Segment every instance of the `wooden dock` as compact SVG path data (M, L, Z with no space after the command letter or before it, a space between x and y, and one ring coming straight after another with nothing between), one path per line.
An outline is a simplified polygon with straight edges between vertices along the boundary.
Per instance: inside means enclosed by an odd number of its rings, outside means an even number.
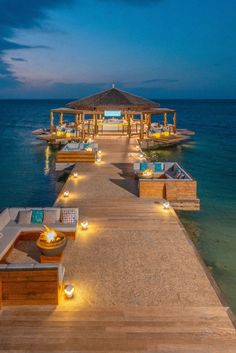
M167 210L153 200L141 199L137 197L137 185L131 174L132 167L129 152L135 152L136 140L123 137L99 137L97 142L103 153L101 164L77 164L73 170L79 173L79 179L69 178L54 206L80 207L81 217L89 220L88 231L81 231L75 241L69 241L64 254L63 262L66 268L65 283L72 283L75 287L75 295L72 301L63 300L58 307L5 308L0 314L0 352L107 352L204 353L236 353L236 343L234 318L230 310L224 302L214 281L199 256L173 209ZM63 190L70 190L69 198L63 198Z

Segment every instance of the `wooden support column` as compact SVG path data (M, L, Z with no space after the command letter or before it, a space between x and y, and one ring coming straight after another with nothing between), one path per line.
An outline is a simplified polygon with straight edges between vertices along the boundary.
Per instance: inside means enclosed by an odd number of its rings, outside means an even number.
M97 114L93 114L94 123L94 127L95 135L97 135L98 131L98 125L97 118Z
M84 112L82 115L82 140L86 139L85 138L85 131L84 116Z
M80 114L76 113L75 118L75 125L76 133L76 137L78 137L78 133L79 119L79 115Z
M149 132L151 128L151 114L146 114L146 119L145 119L147 126L147 136L149 136Z
M151 114L148 114L148 130L152 129L151 128Z
M144 137L144 119L143 114L140 114L140 139L142 140Z
M131 115L127 115L128 123L128 136L131 137Z
M63 113L61 111L60 115L60 119L59 122L61 126L63 123Z
M168 126L167 125L167 113L164 113L164 127Z
M50 113L50 131L51 133L54 132L54 116L52 110Z
M173 121L173 132L176 133L177 127L177 116L176 112L174 112Z

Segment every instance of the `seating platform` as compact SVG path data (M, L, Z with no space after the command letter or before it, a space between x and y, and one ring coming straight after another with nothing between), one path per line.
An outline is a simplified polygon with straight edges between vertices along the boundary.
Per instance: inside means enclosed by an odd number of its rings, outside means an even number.
M172 207L177 210L196 211L200 210L200 201L197 196L197 183L177 162L167 162L163 163L159 162L151 163L143 162L145 163L134 163L134 174L138 177L139 189L139 197L159 199L164 199L171 202Z

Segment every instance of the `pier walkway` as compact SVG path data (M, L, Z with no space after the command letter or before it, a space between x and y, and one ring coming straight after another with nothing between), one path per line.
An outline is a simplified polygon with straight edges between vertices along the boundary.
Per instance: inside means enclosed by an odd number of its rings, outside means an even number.
M98 137L98 144L103 153L102 164L81 164L73 167L79 174L78 180L69 177L54 206L79 207L81 219L87 218L89 222L88 231L81 231L76 240L68 242L63 261L66 267L65 282L75 284L75 296L73 300L64 302L54 310L53 308L20 308L3 310L1 317L3 343L0 348L0 352L101 352L210 353L236 353L235 329L230 317L231 313L224 304L212 279L202 262L174 210L164 210L161 205L153 201L138 198L136 183L131 174L131 161L128 154L135 151L136 141L125 137ZM63 198L62 193L66 190L70 191L69 199Z

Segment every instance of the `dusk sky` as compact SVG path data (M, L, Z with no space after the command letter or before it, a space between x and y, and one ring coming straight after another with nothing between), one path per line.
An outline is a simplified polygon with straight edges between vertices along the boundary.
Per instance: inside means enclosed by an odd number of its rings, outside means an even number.
M151 98L236 98L236 0L230 0L74 0L0 0L0 98L77 98L109 88L114 82L118 88Z

